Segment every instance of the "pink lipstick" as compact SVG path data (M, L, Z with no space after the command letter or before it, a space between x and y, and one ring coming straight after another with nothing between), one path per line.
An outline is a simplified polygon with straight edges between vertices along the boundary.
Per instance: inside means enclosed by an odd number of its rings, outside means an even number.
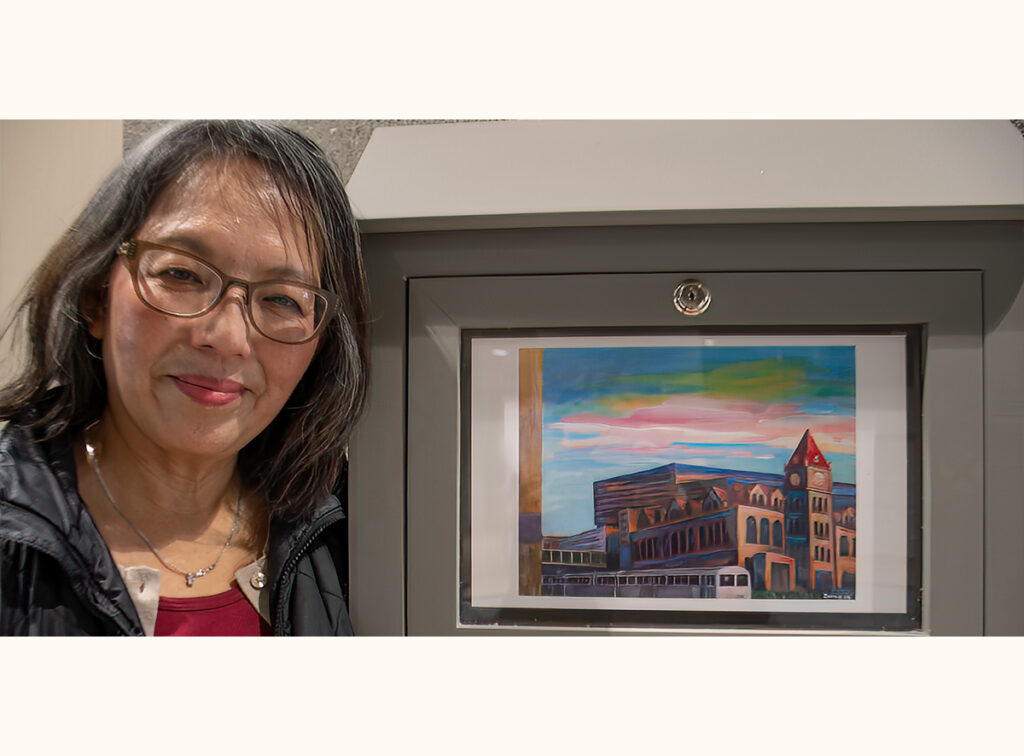
M244 385L235 381L220 379L199 375L179 375L171 377L179 390L191 399L206 406L223 406L238 400L245 389Z

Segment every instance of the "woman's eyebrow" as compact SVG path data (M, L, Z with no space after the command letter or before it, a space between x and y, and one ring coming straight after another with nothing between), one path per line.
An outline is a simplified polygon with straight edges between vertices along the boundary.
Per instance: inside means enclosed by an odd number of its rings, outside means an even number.
M266 270L265 274L272 278L280 278L294 280L312 285L316 283L313 277L307 271L287 266L276 266Z
M211 250L203 241L201 237L186 233L174 232L164 234L158 233L142 240L148 242L180 249L187 252L208 258L212 257Z

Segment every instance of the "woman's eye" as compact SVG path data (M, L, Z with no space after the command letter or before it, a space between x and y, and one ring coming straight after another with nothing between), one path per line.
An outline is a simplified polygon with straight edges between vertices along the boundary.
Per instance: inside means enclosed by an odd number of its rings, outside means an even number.
M298 312L301 312L301 308L297 302L290 297L283 295L275 295L273 296L265 297L264 302L266 303Z
M166 278L178 282L189 282L202 283L200 277L193 272L185 268L176 267L172 267L165 270L161 275Z

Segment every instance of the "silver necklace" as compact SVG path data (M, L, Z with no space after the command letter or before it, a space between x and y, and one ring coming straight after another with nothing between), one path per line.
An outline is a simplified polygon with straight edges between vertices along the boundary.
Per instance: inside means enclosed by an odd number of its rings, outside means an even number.
M192 587L195 580L208 574L214 570L230 545L237 531L242 507L241 497L238 498L232 527L227 539L216 559L208 566L192 572L184 571L163 557L152 543L138 527L121 511L109 489L101 473L95 447L86 436L85 443L86 455L105 493L116 513L129 525L161 563L169 570L185 577L186 585Z

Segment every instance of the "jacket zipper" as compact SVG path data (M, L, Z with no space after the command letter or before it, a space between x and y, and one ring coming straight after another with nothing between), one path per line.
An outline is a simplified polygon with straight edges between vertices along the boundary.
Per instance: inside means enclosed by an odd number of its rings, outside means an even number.
M286 600L283 589L286 577L292 572L299 561L316 538L327 529L345 517L344 512L334 512L326 515L327 519L308 534L300 546L294 551L285 564L277 581L277 604L275 618L275 634L284 629L283 620Z

